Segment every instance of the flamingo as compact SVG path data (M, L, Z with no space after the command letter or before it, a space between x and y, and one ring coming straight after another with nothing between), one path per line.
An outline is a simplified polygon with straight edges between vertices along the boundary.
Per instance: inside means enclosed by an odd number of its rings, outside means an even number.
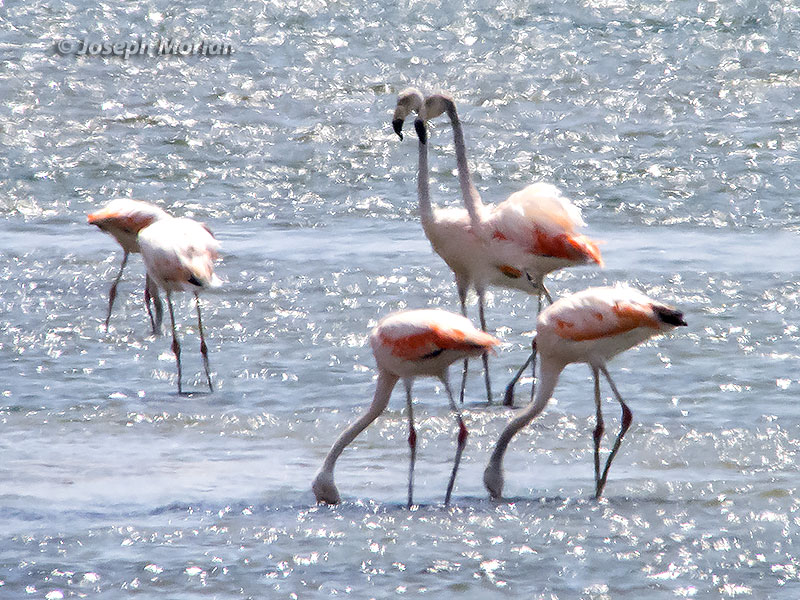
M639 344L652 337L687 324L681 312L663 304L628 286L590 288L558 300L542 311L538 318L533 350L541 356L541 372L534 398L528 406L505 427L496 444L484 473L484 483L492 498L501 498L504 480L502 462L507 447L514 435L533 420L543 410L550 398L562 370L570 363L587 363L593 372L596 413L596 426L593 433L595 478L595 497L600 498L605 486L610 466L632 421L632 414L609 374L605 363L616 355ZM604 427L601 409L599 373L604 375L622 409L621 427L601 474L599 449Z
M413 110L417 111L415 127L418 131L426 121L446 113L450 120L455 144L460 189L471 231L480 241L480 250L470 247L470 257L464 260L467 264L465 280L466 287L474 287L478 296L481 324L485 331L484 304L485 289L489 285L520 290L537 295L539 312L542 306L542 294L552 303L552 299L544 283L544 277L552 271L570 266L593 263L603 266L602 258L597 244L576 230L584 225L580 209L568 200L555 186L542 182L533 183L498 205L484 206L473 183L467 160L463 132L453 98L444 94L434 94L423 99L420 92L412 88L401 93L393 121L394 130L400 135L404 118ZM513 405L513 388L531 359L529 358L506 388L504 405ZM484 365L489 396L488 357L484 357ZM462 380L462 401L467 369L465 363ZM427 194L427 165L426 161L424 190ZM466 310L462 300L462 314Z
M182 387L181 350L176 331L174 312L171 295L173 291L192 291L195 297L199 332L201 342L200 348L209 390L213 391L209 367L208 352L205 340L200 308L199 291L203 289L219 287L221 282L214 272L213 262L218 258L219 243L205 225L188 218L170 218L157 221L139 232L138 241L148 274L154 283L166 291L167 300L173 336L172 349L176 357L178 377L178 393L183 394Z
M98 226L101 230L113 236L123 249L124 253L120 269L110 288L107 314L104 328L108 331L111 314L117 291L117 287L130 254L140 252L137 236L141 230L156 221L171 217L162 209L147 202L125 198L113 199L99 210L88 215L88 223ZM146 275L145 295L145 303L154 334L158 335L162 321L163 309L157 289ZM156 315L154 319L150 306L151 297L155 308Z
M435 376L442 382L448 395L450 406L458 425L457 449L444 503L449 504L460 460L468 433L462 417L454 401L448 379L448 368L453 362L488 351L500 343L498 339L477 329L465 317L440 309L422 309L393 313L381 320L371 333L370 342L378 370L378 378L372 403L366 413L348 427L333 444L313 482L312 488L318 502L332 504L340 503L340 496L334 481L334 466L343 450L385 410L396 383L402 378L405 386L409 425L410 460L408 486L408 507L413 504L413 476L416 457L416 435L411 394L413 379L420 376Z
M431 203L429 187L427 153L427 134L424 120L414 124L419 137L419 152L417 180L418 203L421 221L424 232L434 250L445 262L454 274L462 315L467 316L466 301L469 288L474 287L479 298L479 317L482 330L486 331L483 296L486 288L480 284L478 272L488 269L488 265L480 265L485 259L485 251L480 239L474 233L470 217L465 209L456 207L434 208ZM424 108L424 98L418 90L410 88L400 93L392 122L395 131L402 141L402 126L407 116L412 112L418 112ZM491 404L491 385L488 368L488 355L483 356L487 401ZM468 359L465 358L460 398L463 404Z

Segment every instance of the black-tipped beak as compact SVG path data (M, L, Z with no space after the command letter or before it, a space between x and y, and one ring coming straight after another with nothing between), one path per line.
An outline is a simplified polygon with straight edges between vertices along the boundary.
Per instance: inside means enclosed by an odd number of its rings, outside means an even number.
M687 326L683 313L677 310L671 309L661 306L656 306L654 309L660 321L667 324L675 326Z
M420 141L423 145L427 143L427 132L426 128L425 123L422 119L417 118L415 121L414 126Z
M399 136L400 140L403 140L402 128L404 123L403 119L397 118L392 121L392 125L395 133Z

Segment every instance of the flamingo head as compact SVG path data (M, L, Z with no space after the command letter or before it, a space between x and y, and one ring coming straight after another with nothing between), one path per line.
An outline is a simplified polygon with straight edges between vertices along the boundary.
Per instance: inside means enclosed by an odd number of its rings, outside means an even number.
M678 326L687 326L687 322L685 321L683 313L670 307L658 304L653 304L653 310L659 321L667 326L677 327Z
M414 126L420 141L420 143L425 144L427 143L427 130L426 126L425 121L422 117L417 117L414 122Z
M420 91L414 88L407 88L398 95L397 104L393 116L392 125L395 132L402 140L403 138L402 129L404 121L411 112L418 112L422 106L424 101L424 97Z
M312 484L312 489L318 503L333 504L338 504L340 501L340 496L337 488L334 482L332 473L323 470L318 473Z
M452 97L443 93L435 93L437 94L432 94L425 98L424 105L426 119L429 120L437 117L446 112L455 112L455 103Z
M502 496L502 492L504 481L504 479L501 467L491 462L485 469L483 478L485 487L493 500L499 500Z

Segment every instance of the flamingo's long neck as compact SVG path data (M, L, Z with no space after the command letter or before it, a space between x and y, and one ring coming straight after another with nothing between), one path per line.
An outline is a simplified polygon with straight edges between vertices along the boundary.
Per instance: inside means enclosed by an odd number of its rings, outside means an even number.
M489 462L489 467L496 470L502 468L503 457L508 445L516 434L542 412L551 397L557 383L563 365L549 361L543 358L541 363L540 374L536 384L536 390L534 400L513 419L509 423L501 434L496 445Z
M434 222L434 214L430 198L429 183L429 172L427 150L427 144L419 140L419 147L418 174L417 187L420 216L423 227L426 228Z
M473 227L478 227L481 222L481 214L483 206L479 193L473 184L468 164L466 153L466 149L463 131L454 103L449 103L447 109L447 113L451 123L453 134L457 162L459 182L463 201L470 216Z
M398 377L380 369L373 399L368 411L352 424L339 436L326 457L321 470L332 475L336 461L346 447L383 412L388 404L392 391L398 380Z

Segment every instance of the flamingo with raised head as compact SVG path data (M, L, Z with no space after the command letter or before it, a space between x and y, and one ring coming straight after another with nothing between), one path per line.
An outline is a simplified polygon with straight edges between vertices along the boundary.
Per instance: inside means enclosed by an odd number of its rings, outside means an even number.
M541 360L541 371L532 402L506 426L499 438L484 473L484 483L492 498L501 499L504 481L502 463L508 445L516 433L531 422L546 407L562 370L570 363L587 363L592 370L594 381L596 424L593 434L595 478L595 497L600 498L604 489L611 464L632 421L632 414L609 374L606 364L614 356L643 342L652 337L686 324L682 313L647 296L628 286L592 288L561 298L540 313L533 345ZM606 461L604 469L600 471L600 444L604 429L601 405L599 373L605 377L622 409L621 427Z
M424 232L434 250L454 273L462 316L467 317L466 302L469 289L474 288L479 298L479 317L482 329L486 331L484 304L485 287L479 274L491 268L488 264L482 264L486 258L486 253L480 238L475 234L470 217L465 209L456 207L433 208L430 197L426 126L424 120L415 125L419 138L418 153L417 191L420 216ZM392 122L395 131L402 141L402 126L408 115L424 109L424 98L418 90L410 88L400 93ZM487 401L491 403L491 386L488 365L488 355L483 356ZM460 402L464 399L465 383L468 360L465 358L460 397Z
M117 292L117 287L120 281L130 253L140 253L137 235L142 229L161 219L171 218L168 213L155 205L142 201L125 198L117 198L109 202L102 208L88 215L88 223L95 225L115 238L124 251L122 262L118 273L111 286L107 314L104 327L108 331L110 319ZM162 320L163 308L157 290L147 275L144 296L145 304L154 334L159 335ZM155 318L150 307L151 298L155 308Z
M579 232L578 228L585 226L580 209L567 199L555 186L540 182L529 185L500 204L485 206L473 183L467 159L463 131L454 100L446 94L434 94L423 99L419 91L410 89L401 93L393 121L394 130L400 135L405 117L414 109L417 113L415 128L419 131L426 121L446 113L450 120L455 144L460 189L472 232L481 243L480 251L470 247L470 256L462 262L468 263L465 287L474 287L478 296L481 324L485 331L484 304L485 289L490 285L521 290L537 296L539 312L542 306L542 295L553 302L544 284L544 276L558 269L589 263L603 264L599 249L594 242ZM512 405L514 386L531 359L529 358L506 388L504 404ZM418 173L418 178L426 178L423 192L427 192L427 160L424 173ZM466 364L462 381L462 401L467 369ZM487 394L491 393L486 370ZM488 369L486 358L483 365Z
M208 355L201 315L199 293L203 289L219 287L221 282L214 272L214 262L218 257L219 243L205 225L188 218L170 218L157 221L139 232L138 241L148 274L155 284L165 290L171 322L173 340L172 349L176 357L178 377L178 392L183 395L182 382L181 349L176 330L173 304L171 295L173 291L191 291L195 297L199 334L201 342L200 348L209 390L213 391Z
M370 342L378 370L378 377L373 400L367 412L343 431L331 448L313 482L312 488L318 502L333 504L340 502L340 495L334 481L334 469L337 460L345 448L384 411L388 404L392 391L400 378L405 384L409 429L410 462L408 484L408 506L413 505L413 478L416 455L417 436L414 424L412 399L411 395L413 379L422 376L435 376L442 382L448 395L449 404L458 424L457 449L444 503L449 504L461 457L468 434L465 424L452 395L448 379L448 368L451 364L468 356L476 356L490 350L500 343L496 338L477 329L463 316L437 309L421 309L394 313L381 320L371 333Z

